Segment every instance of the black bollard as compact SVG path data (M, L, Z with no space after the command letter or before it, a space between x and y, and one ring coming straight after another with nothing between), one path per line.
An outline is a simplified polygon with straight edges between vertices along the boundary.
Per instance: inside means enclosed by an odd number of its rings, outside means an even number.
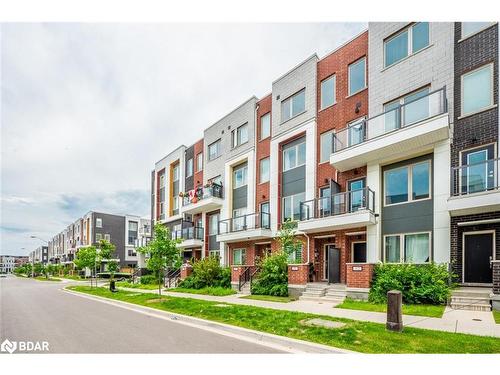
M403 328L402 313L402 293L396 290L392 290L387 293L387 316L386 329L392 331L398 332L402 332Z
M109 288L111 292L116 292L115 285L115 281L113 280L114 281L110 281Z

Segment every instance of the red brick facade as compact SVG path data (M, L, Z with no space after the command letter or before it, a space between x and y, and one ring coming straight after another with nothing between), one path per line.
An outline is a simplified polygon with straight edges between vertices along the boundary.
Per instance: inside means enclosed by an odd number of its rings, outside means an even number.
M373 274L374 264L362 263L347 263L347 286L355 288L370 288L371 283Z
M270 182L260 183L260 161L265 158L270 156L270 144L271 136L264 139L260 139L261 129L261 117L268 113L271 114L272 98L271 94L268 95L256 103L258 107L257 112L256 132L257 136L256 143L256 158L255 179L256 187L255 212L259 212L261 203L269 201L270 193Z
M288 283L294 285L304 285L308 283L309 265L307 264L292 264L288 265Z

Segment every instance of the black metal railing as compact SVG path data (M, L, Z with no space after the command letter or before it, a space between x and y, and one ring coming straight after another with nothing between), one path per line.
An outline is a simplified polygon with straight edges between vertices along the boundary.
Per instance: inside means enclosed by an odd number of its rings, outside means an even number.
M172 234L172 239L192 240L194 239L203 240L204 238L204 231L202 227L192 226L194 227L188 227L173 231Z
M497 158L478 162L451 168L451 196L459 196L495 190L500 188L499 170L500 164L500 158Z
M261 228L264 229L270 229L270 214L265 212L261 212L259 213L254 213L243 215L228 219L222 220L218 222L218 234L223 234Z
M201 200L213 197L219 198L223 199L223 187L219 184L213 183L210 185L196 188L191 196L183 196L183 206L185 206L196 203Z
M261 271L261 267L257 266L256 265L251 273L250 278L250 288L251 286L253 281L257 276L260 272Z
M242 287L248 282L250 281L251 273L251 267L249 266L245 268L245 270L239 275L238 290L239 291L241 291Z
M447 112L446 88L444 87L424 96L407 102L394 108L368 119L363 119L358 122L354 123L332 135L333 149L333 153L337 152L383 135L420 122L445 113Z
M178 269L173 269L168 271L165 277L165 281L164 284L166 288L176 288L180 280L180 276L181 272L180 268Z
M321 218L355 212L361 210L369 210L374 213L375 193L368 187L361 189L338 193L330 196L317 198L300 203L300 219L301 221L310 219Z

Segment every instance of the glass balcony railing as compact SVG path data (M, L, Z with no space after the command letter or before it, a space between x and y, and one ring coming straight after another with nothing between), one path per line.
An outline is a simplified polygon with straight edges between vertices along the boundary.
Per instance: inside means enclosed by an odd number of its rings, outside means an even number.
M362 189L338 193L331 196L317 198L300 203L300 221L322 218L354 212L362 210L369 210L374 213L375 193L367 187Z
M364 119L352 124L336 133L332 135L333 149L334 153L362 143L367 141L420 122L442 114L447 112L447 104L445 87L421 97L407 102L374 117L369 119Z
M218 234L224 234L259 228L266 229L270 228L270 213L260 212L262 213L256 213L248 214L228 219L222 220L218 222Z
M185 206L199 202L201 200L206 199L212 197L221 198L222 200L223 194L223 190L222 185L214 183L207 187L203 186L196 189L193 189L191 194L188 193L188 195L183 197L183 206Z
M204 234L203 228L201 227L186 227L188 228L183 228L179 230L176 230L172 232L172 239L193 240L203 240Z
M459 196L489 191L499 189L500 185L499 176L500 159L497 158L457 167L453 167L451 170L451 196Z

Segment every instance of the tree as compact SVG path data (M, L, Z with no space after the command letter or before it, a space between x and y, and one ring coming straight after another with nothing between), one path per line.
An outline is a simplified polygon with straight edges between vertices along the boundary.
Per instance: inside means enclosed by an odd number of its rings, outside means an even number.
M92 269L95 267L97 260L97 249L93 246L86 247L80 248L76 254L74 261L75 266L80 269L85 269L87 268ZM91 277L90 282L92 288L92 279Z
M34 273L37 275L41 275L45 274L46 270L46 268L44 264L40 262L36 263L35 262L34 269Z
M105 239L101 239L99 242L97 251L99 264L101 264L103 260L107 261L107 270L110 274L110 290L114 291L114 284L113 286L114 276L117 271L118 271L119 267L117 262L113 258L114 252L117 247Z
M289 261L290 261L292 255L296 253L302 246L302 242L296 238L297 221L288 220L281 224L281 228L278 233L278 241L280 245L280 250L286 254Z
M180 251L177 245L182 241L179 239L173 239L171 238L169 229L161 224L157 223L154 227L153 239L149 243L148 245L138 249L138 251L145 254L149 254L149 258L147 262L147 267L153 274L158 276L158 287L160 298L161 296L161 286L164 272L168 272L169 268L179 264L181 260Z

